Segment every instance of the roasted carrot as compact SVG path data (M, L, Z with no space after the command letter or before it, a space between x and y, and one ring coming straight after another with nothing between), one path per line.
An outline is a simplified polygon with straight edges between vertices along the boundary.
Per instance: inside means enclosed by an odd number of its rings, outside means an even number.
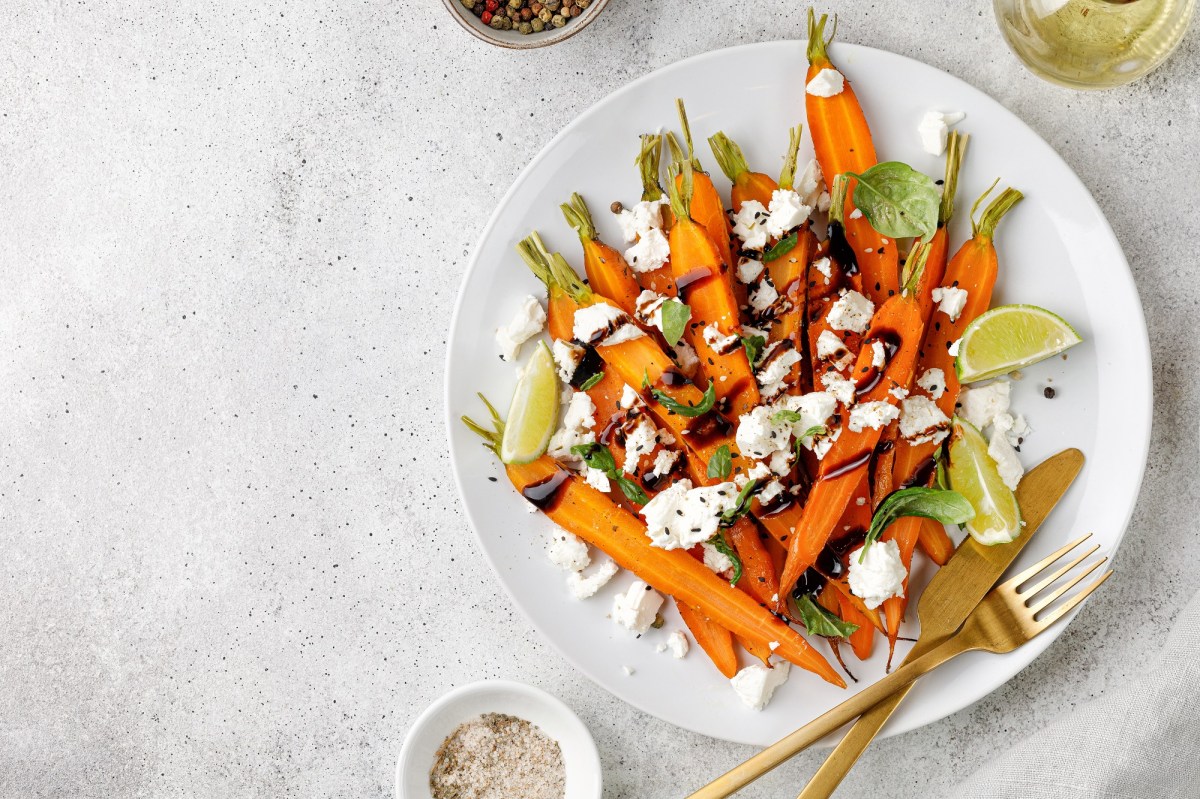
M680 296L690 309L691 318L685 329L685 338L700 357L700 374L714 382L717 397L737 416L750 412L761 402L758 386L745 351L738 340L741 330L738 305L730 283L730 270L708 232L692 215L694 195L693 169L690 160L680 162L680 179L671 183L670 199L675 221L668 238L671 255L671 266ZM722 337L731 337L728 345L710 338L705 330L714 327Z
M866 660L872 654L875 629L871 624L870 620L839 592L838 597L838 612L843 620L858 626L857 630L849 636L849 640L855 655L861 660Z
M723 200L709 176L701 170L695 154L690 126L683 100L677 99L676 104L686 147L685 160L689 162L694 172L692 179L693 187L690 208L691 218L706 229L725 265L731 269L735 263L731 246L732 227L726 214ZM676 169L675 183L679 189L683 179L681 170ZM680 166L677 160L672 168Z
M930 241L929 252L924 271L914 290L922 307L922 316L928 326L934 305L931 295L933 289L941 285L946 270L948 255L948 226L952 220L959 173L966 152L969 136L952 130L947 139L946 160L942 196L938 214L937 229Z
M840 434L821 463L817 480L803 509L803 517L795 535L789 540L789 554L780 582L782 592L789 592L805 569L811 566L829 539L868 467L882 430L867 425L855 432L847 419L843 424ZM871 402L883 402L893 406L900 401L891 389L906 388L911 382L923 328L920 317L920 307L911 291L894 296L877 309L864 342L878 341L893 352L881 371L872 366L874 346L863 344L854 368L859 394L856 408ZM927 250L926 245L918 245L916 258L920 259ZM913 274L913 282L920 277L919 259Z
M630 571L652 587L701 612L708 619L748 641L765 646L777 641L776 654L838 686L846 685L834 669L802 636L743 592L731 586L683 550L667 550L652 546L645 534L645 525L611 498L565 470L547 455L527 464L506 464L506 473L516 489L537 506L558 525L606 553L620 566ZM463 421L485 439L485 444L497 452L504 425L490 406L495 433L464 417Z
M773 178L763 173L751 171L740 147L721 130L708 139L714 157L722 171L732 183L731 194L732 207L737 212L746 200L755 200L767 208L770 204L773 192L780 186Z
M611 299L625 312L636 317L638 297L642 290L633 272L619 251L601 241L586 203L580 194L573 193L569 202L562 204L560 208L568 224L576 231L583 248L585 273L593 290Z
M682 619L692 634L698 646L707 654L721 674L727 678L733 678L738 670L738 663L733 636L727 629L710 621L699 611L684 603L676 602L677 609Z
M956 550L954 544L943 525L933 520L923 519L919 534L918 543L922 550L933 562L940 566L944 566Z
M641 146L636 163L643 188L641 196L642 201L661 201L666 195L659 183L663 137L658 134L644 134L641 138ZM676 295L674 277L668 263L655 270L639 274L637 278L642 287L664 296L672 297ZM669 206L664 205L661 211L664 231L669 231L675 222Z
M827 180L847 172L862 173L878 162L868 123L849 80L845 80L843 90L829 97L822 97L806 92L805 100L807 119L818 163ZM851 191L844 206L847 237L854 251L863 274L863 291L877 306L899 291L898 253L896 244L876 232L864 216L852 214ZM825 38L826 14L818 18L810 9L808 23L809 35L807 52L809 63L806 84L824 70L838 71L828 57L827 49L835 31Z

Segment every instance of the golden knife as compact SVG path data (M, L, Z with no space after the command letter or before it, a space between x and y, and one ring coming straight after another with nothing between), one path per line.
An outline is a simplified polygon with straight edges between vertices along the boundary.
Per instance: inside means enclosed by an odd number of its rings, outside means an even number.
M921 656L954 633L970 613L1001 577L1071 485L1083 466L1084 454L1076 449L1067 449L1047 459L1023 476L1016 493L1024 524L1021 534L1010 544L984 547L968 537L947 564L936 573L919 600L920 637L905 660ZM799 799L829 797L908 692L909 686L873 708L855 723L805 789ZM814 743L815 739L802 727L689 796L688 799L720 799L734 793Z

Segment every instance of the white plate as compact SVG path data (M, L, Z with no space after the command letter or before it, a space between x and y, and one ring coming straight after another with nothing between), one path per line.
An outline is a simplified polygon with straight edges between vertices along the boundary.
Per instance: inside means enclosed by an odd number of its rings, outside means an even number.
M605 240L619 245L618 231L606 209L613 200L637 201L641 189L633 163L640 133L676 125L673 100L682 91L703 161L725 187L703 140L720 128L741 144L753 169L777 174L791 125L804 121L803 82L806 66L803 42L774 42L714 51L661 69L616 92L581 116L551 141L518 178L487 224L468 268L452 324L447 369L448 426L455 473L471 523L502 584L540 632L587 675L624 700L671 723L721 739L767 745L850 695L796 669L764 713L750 712L696 647L682 663L655 651L655 643L681 624L672 616L665 628L636 640L607 619L612 595L625 584L618 579L591 601L575 602L543 552L548 520L525 513L527 505L507 483L497 461L458 420L461 415L484 416L475 392L482 391L504 410L515 385L516 367L500 361L492 335L514 312L522 295L545 293L512 249L532 228L579 266L579 244L559 214L558 205L578 190L588 199ZM1017 563L1030 564L1076 534L1090 531L1109 553L1117 547L1132 511L1142 476L1149 440L1152 394L1148 337L1133 279L1112 231L1085 187L1051 148L1003 106L954 77L910 59L861 46L835 45L831 57L850 78L870 120L881 159L903 160L938 178L943 162L921 151L916 125L927 108L966 111L961 129L971 134L952 233L954 249L969 234L968 212L974 199L996 178L1023 191L1027 198L1002 222L997 236L1002 266L994 303L1028 302L1052 309L1070 321L1086 340L1064 359L1034 365L1014 387L1013 404L1035 429L1020 453L1027 468L1067 445L1081 448L1089 460L1077 483ZM895 734L935 721L976 701L1008 680L1047 647L1066 625L1061 625L1009 656L967 655L922 681L883 733ZM884 645L871 661L851 667L864 685L883 674ZM913 578L918 588L928 579L928 568L917 568ZM1048 383L1057 390L1054 400L1041 396ZM803 158L812 155L806 133Z

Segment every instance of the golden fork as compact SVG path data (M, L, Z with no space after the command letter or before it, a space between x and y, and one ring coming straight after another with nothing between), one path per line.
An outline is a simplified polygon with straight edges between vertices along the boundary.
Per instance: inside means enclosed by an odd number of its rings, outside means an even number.
M737 786L722 786L721 778L693 794L690 799L714 799L725 796L775 767L797 751L792 739L813 741L835 731L936 667L965 652L977 650L1000 653L1013 651L1048 628L1078 605L1112 574L1111 569L1056 608L1048 608L1108 560L1106 556L1094 562L1062 585L1040 596L1098 549L1095 545L1068 563L1052 571L1053 565L1090 538L1088 534L1068 544L1033 566L990 591L971 613L957 633L921 657L906 663L893 673L779 741L725 776L737 775Z

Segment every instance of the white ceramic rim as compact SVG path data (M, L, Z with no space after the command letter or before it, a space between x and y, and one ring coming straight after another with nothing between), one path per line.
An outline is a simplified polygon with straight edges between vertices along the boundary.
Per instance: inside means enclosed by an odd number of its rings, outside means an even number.
M1113 289L1133 296L1136 317L1126 329L1142 333L1136 337L1138 362L1129 367L1140 366L1141 375L1129 375L1129 379L1147 388L1136 407L1127 407L1128 423L1122 430L1122 447L1136 463L1136 488L1119 517L1117 532L1108 555L1111 561L1125 535L1136 504L1147 463L1153 415L1152 357L1144 314L1128 262L1105 215L1086 186L1052 146L1022 120L989 95L957 77L915 59L862 45L837 42L830 46L838 63L852 60L856 53L875 52L935 70L976 100L1000 108L1046 147L1047 152L1075 182L1101 227L1099 231L1118 243L1114 255L1125 268L1118 271L1124 284ZM444 395L447 435L458 422L453 413L450 385L454 364L453 332L457 329L466 288L479 266L479 252L496 225L501 212L538 166L562 139L583 128L592 116L601 112L609 100L630 93L666 72L686 69L689 65L753 48L788 47L806 49L806 40L783 40L747 44L705 52L658 68L603 97L556 134L522 170L497 205L477 239L459 289L448 332ZM1015 677L1058 638L1082 607L1077 608L1051 630L1008 656L1020 665L1011 675L977 692L973 699L961 704L949 702L919 717L895 716L877 737L886 738L926 726L971 706ZM463 476L452 446L448 446L451 465L467 519L489 564L500 577L468 502ZM556 640L546 634L528 614L507 584L500 579L505 592L534 628L571 664L608 691L613 692ZM621 700L658 719L663 717L637 700L613 693ZM667 722L710 737L710 732L663 718ZM841 737L836 734L819 742L820 747L830 747ZM733 738L722 738L731 742L757 744Z
M415 741L419 740L429 722L448 706L473 694L487 695L514 694L554 710L569 727L573 744L579 748L579 759L569 760L564 752L564 768L577 779L593 783L595 799L600 799L602 788L602 768L598 749L589 730L572 709L556 697L538 688L522 683L506 680L483 680L464 685L447 692L432 703L414 720L407 733L398 756L394 780L395 799L406 799L402 791L405 774L417 765L414 761ZM428 775L428 764L421 766L424 773ZM590 799L593 793L587 793Z

